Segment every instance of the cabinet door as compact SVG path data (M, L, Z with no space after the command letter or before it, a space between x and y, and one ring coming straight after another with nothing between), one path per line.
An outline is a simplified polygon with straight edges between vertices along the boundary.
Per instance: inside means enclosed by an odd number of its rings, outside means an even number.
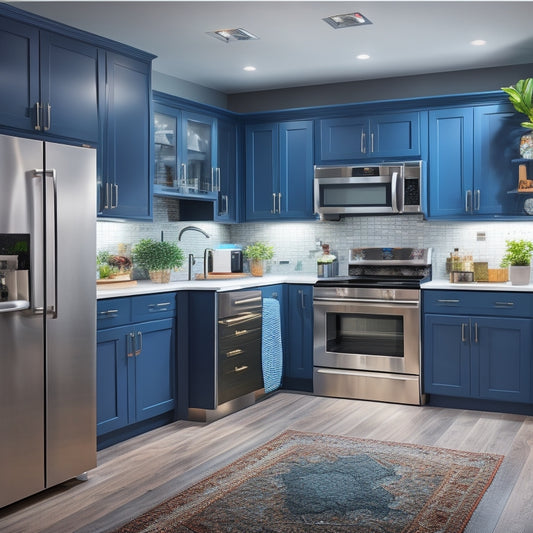
M424 367L424 392L453 396L466 397L470 396L470 353L469 318L464 316L432 315L426 313L424 325L424 353L423 357Z
M154 106L154 158L155 162L154 177L154 191L156 187L162 188L167 187L175 189L179 186L178 177L178 145L179 141L178 134L178 124L180 113L176 110L172 110L160 104L155 103Z
M120 55L108 52L106 58L106 75L107 89L106 128L104 148L103 185L102 203L100 213L106 217L142 219L151 219L152 215L151 115L150 64Z
M520 199L515 195L510 195L507 191L516 190L518 181L517 168L513 166L512 159L519 157L520 137L525 130L520 126L521 118L514 110L511 104L501 104L499 105L481 106L474 108L474 214L487 215L520 215L522 205L517 205Z
M312 295L313 287L309 285L288 285L288 304L287 311L288 333L288 346L285 369L286 369L286 377L290 379L308 380L312 380L313 374L313 302Z
M129 326L105 329L97 332L97 432L98 436L123 427L128 424L128 382L128 371L127 342L130 330Z
M33 130L35 122L35 105L39 100L39 31L34 27L22 24L7 18L0 17L0 88L0 126L27 130Z
M277 201L277 195L279 191L279 162L278 135L279 129L277 124L261 124L247 127L246 132L246 220L272 219L276 211Z
M137 324L132 327L135 337L135 354L131 361L135 366L129 377L131 390L135 392L134 397L135 421L141 421L175 409L175 385L176 381L175 366L175 334L174 319L164 319ZM132 401L130 393L130 402Z
M479 391L479 397L486 399L500 400L518 402L529 402L531 398L531 373L532 321L528 319L473 317L472 352L472 376L479 376L479 383L475 384Z
M323 163L356 160L366 157L369 125L367 117L345 117L341 118L323 119L319 121L318 126L319 130L318 135L320 144L319 147L319 161Z
M217 130L218 162L218 182L219 188L216 208L214 219L219 222L238 222L238 217L237 212L238 208L237 171L237 125L233 122L219 119Z
M366 152L369 157L384 157L388 158L397 157L416 157L421 154L420 137L420 112L410 112L408 113L395 113L387 115L376 116L370 119L370 138L367 143Z
M429 193L429 216L450 218L467 216L471 211L473 204L473 112L472 108L458 108L429 111L429 169L428 173Z
M42 130L46 133L82 140L88 143L97 144L99 137L98 97L98 49L93 46L49 32L41 32L40 52L41 68L41 81Z
M215 171L217 165L216 158L216 119L207 116L190 113L182 113L180 171L185 191L191 194L207 194L217 192Z
M295 121L280 124L279 128L280 146L280 196L278 202L279 218L296 218L301 219L314 218L313 211L313 125L312 121Z

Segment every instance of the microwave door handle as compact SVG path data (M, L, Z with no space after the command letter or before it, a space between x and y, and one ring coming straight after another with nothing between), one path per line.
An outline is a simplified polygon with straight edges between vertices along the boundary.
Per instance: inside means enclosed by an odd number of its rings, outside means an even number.
M391 205L393 213L398 213L401 206L402 210L404 205L400 206L398 204L399 197L398 192L398 183L399 181L398 176L398 172L393 172L391 180Z

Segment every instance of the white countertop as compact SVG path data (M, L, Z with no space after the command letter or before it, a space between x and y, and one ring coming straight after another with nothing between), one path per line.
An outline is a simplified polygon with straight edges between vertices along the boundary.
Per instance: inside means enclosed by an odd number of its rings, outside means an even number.
M213 280L175 281L167 283L155 283L149 280L139 280L135 286L120 288L103 288L97 287L97 299L101 299L130 296L164 292L172 292L186 290L206 290L223 292L233 290L238 290L251 287L264 286L282 283L307 284L313 284L318 280L315 275L294 273L289 275L267 275L260 277L249 276L241 278L237 278L218 280Z
M422 284L421 289L433 289L456 290L467 290L490 291L526 292L533 292L533 284L523 285L512 285L510 281L503 283L476 282L468 283L451 283L447 280L433 280Z

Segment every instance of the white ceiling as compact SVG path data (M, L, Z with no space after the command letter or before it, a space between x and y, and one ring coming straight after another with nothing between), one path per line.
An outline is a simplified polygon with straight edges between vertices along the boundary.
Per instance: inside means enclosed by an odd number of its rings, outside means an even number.
M520 64L533 63L533 1L368 1L364 2L312 1L117 1L78 1L6 2L12 5L155 54L153 70L229 94L280 88ZM374 24L335 30L323 21L323 17L359 11ZM258 36L259 40L225 43L206 34L210 30L243 28ZM486 46L472 46L469 42L475 39L487 40ZM362 61L355 58L360 53L370 54L370 59ZM256 72L242 71L248 65L256 66Z

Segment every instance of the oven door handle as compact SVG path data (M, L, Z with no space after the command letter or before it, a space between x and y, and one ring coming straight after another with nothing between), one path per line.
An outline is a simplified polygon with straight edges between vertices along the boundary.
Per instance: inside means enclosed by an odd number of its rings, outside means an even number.
M325 302L330 302L335 304L344 303L365 303L386 305L391 307L399 305L406 305L414 307L419 307L419 301L403 300L387 300L377 299L355 298L340 298L336 299L332 298L325 298L315 297L313 301L316 302Z

